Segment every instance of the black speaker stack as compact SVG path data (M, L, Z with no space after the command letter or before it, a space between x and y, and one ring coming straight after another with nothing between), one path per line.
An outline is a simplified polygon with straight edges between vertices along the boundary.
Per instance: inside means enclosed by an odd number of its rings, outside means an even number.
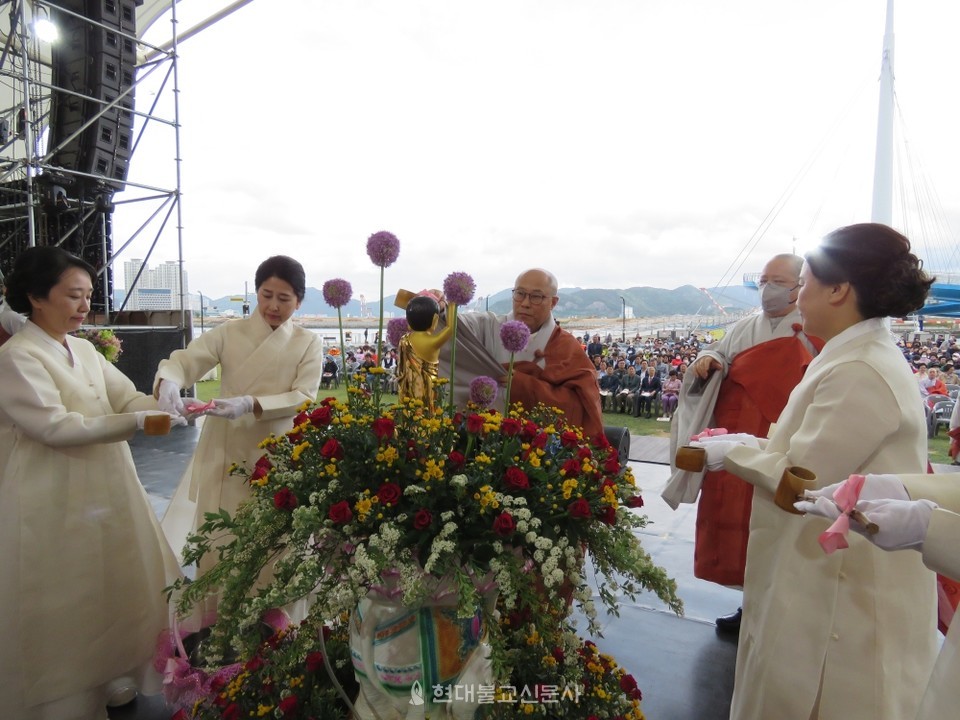
M50 6L51 18L60 30L60 41L53 46L53 92L48 146L53 152L50 164L71 172L64 174L76 188L71 188L80 197L112 192L123 189L128 172L133 140L134 101L133 90L136 61L136 0L62 0Z

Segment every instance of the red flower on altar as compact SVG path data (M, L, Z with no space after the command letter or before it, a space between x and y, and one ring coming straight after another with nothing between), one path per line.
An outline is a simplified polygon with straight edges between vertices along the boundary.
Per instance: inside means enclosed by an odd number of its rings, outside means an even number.
M320 451L320 454L323 458L341 460L346 455L341 443L334 438L330 438L325 442Z
M617 455L610 455L604 463L604 472L611 474L616 474L620 472L621 466Z
M380 442L389 440L394 437L395 429L395 424L392 419L385 417L380 417L373 421L371 425L371 429Z
M413 524L415 529L422 530L429 528L432 522L432 515L429 510L421 508L414 516Z
M283 717L294 717L298 708L299 702L297 697L293 695L289 695L281 700L278 705L278 709L281 713Z
M521 469L515 466L511 466L506 471L503 478L504 484L508 489L524 490L529 489L530 485L527 474Z
M562 445L567 448L577 447L580 442L578 435L574 431L566 430L560 434L560 440Z
M500 513L494 521L493 525L493 529L496 534L505 537L511 536L515 531L516 525L512 515L508 512L505 511Z
M540 432L533 437L530 442L531 447L540 449L544 449L549 439L549 434L542 432Z
M627 506L631 508L640 508L644 506L644 502L642 496L638 495L629 498L626 502Z
M581 463L576 459L570 458L563 463L561 470L566 477L574 477L580 474L581 468Z
M467 417L466 426L467 432L473 434L478 434L482 432L484 424L484 418L477 414L472 414Z
M533 440L537 435L539 431L537 424L530 420L527 420L523 423L523 427L521 433L521 437L524 441L529 442Z
M315 651L308 653L306 660L306 666L309 673L316 673L324 671L324 657L322 652Z
M466 463L466 458L461 452L454 450L449 453L447 460L452 471L456 472L462 469Z
M252 481L261 479L267 476L269 472L273 467L273 465L269 459L264 455L257 460L253 471L251 474L250 480Z
M402 495L402 490L396 483L388 482L381 485L376 494L380 502L385 505L396 505Z
M515 436L521 433L522 425L518 419L509 417L502 420L500 429L502 434L506 436Z
M578 498L568 506L568 512L572 518L590 518L592 514L589 504L584 498Z
M620 679L619 684L621 689L633 700L642 700L642 694L637 685L635 678L629 674L624 674Z
M223 720L239 720L241 716L241 707L236 703L232 703L224 708L222 715Z
M616 521L616 511L614 507L610 506L605 506L596 516L604 523L608 525L614 525Z
M298 506L298 500L296 496L290 488L284 487L275 493L273 499L275 507L279 510L284 510L291 511Z
M332 411L329 405L320 405L311 412L308 417L311 424L317 427L327 426L331 423L332 417Z
M577 452L578 459L582 461L588 459L592 458L593 454L589 447L580 447Z
M341 501L329 507L328 518L336 524L346 524L352 519L353 515L350 505L345 501Z

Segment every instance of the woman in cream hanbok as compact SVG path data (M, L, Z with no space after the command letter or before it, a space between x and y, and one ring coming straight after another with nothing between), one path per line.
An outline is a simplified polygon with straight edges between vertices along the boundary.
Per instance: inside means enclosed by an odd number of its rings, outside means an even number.
M232 464L245 462L250 470L263 453L258 444L272 433L281 434L289 430L298 405L317 399L324 357L321 340L317 334L293 324L291 317L305 296L305 273L300 263L286 256L273 256L259 265L255 277L257 310L245 318L227 322L207 332L160 363L154 386L162 410L183 412L180 388L193 384L219 364L221 368L221 398L214 400L216 407L207 411L197 448L161 524L174 550L181 551L188 535L204 522L204 514L224 509L234 515L239 504L251 496L244 477L228 473ZM208 553L200 562L200 574L216 563L216 553Z
M856 720L902 720L914 717L937 653L935 576L915 553L883 553L858 535L850 538L848 551L826 555L817 540L829 523L784 512L772 500L784 468L797 465L815 472L820 487L855 473L921 473L926 466L926 425L915 381L883 322L885 316L904 316L922 306L933 279L924 274L904 235L878 223L844 227L826 236L820 246L806 255L798 301L805 332L826 342L792 393L771 436L760 448L736 445L725 454L725 469L755 485L747 555L743 611L731 714L732 720L806 720L813 718Z
M154 399L136 391L133 383L100 355L90 342L68 335L79 328L89 310L94 270L85 262L55 247L34 247L22 252L8 281L7 299L12 309L30 316L22 328L0 348L0 543L4 570L0 593L0 716L18 720L103 720L113 680L133 678L144 691L159 691L159 679L150 664L158 635L168 627L168 609L163 589L181 575L139 481L127 441L157 409Z

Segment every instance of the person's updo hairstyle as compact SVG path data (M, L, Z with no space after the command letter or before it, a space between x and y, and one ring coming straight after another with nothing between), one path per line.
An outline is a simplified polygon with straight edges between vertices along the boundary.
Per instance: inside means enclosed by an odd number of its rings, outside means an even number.
M262 262L256 270L255 279L255 287L257 291L264 282L273 276L288 283L294 291L299 301L303 300L305 296L305 270L299 262L287 256L278 255L273 256Z
M848 282L854 288L859 313L865 319L877 317L903 317L924 306L928 292L935 279L922 271L922 261L910 252L910 242L904 235L885 225L876 223L861 223L840 228L826 235L819 246L806 254L805 259L810 270L817 280L827 285Z
M431 329L434 317L440 313L439 304L433 297L426 295L413 297L408 303L406 309L406 317L408 325L412 331L427 331Z
M82 259L58 247L52 246L37 246L24 249L16 259L13 269L6 278L6 301L10 308L17 312L29 316L32 311L30 297L37 299L46 299L51 289L59 283L63 273L74 267L82 269L88 273L92 283L96 281L96 272L92 266Z

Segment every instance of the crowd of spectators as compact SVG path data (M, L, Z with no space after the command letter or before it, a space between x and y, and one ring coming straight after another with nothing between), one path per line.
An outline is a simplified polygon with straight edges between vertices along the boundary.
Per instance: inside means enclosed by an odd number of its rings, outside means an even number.
M683 376L705 342L704 336L693 335L683 338L644 337L639 335L627 340L616 340L609 334L602 340L599 334L585 333L581 339L581 344L596 368L603 412L627 413L637 417L653 418L656 414L658 420L669 421L676 409Z

